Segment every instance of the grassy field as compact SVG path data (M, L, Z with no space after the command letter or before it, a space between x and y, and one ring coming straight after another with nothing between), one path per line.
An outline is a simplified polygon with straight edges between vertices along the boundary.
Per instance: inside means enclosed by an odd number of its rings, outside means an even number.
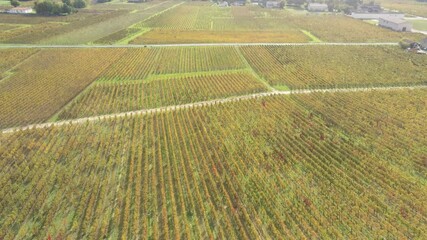
M261 47L243 47L242 52L250 64L260 76L264 78L273 86L278 86L285 85L293 89L306 88L326 88L337 87L402 85L418 83L425 83L427 74L427 62L425 57L421 55L408 54L397 47L341 46L309 46L279 47L273 46Z
M222 105L101 121L92 123L32 130L0 136L0 158L1 186L0 219L0 236L6 239L14 238L27 239L56 237L67 238L99 238L126 239L141 236L156 239L183 238L267 238L308 239L395 238L426 239L425 176L425 114L425 90L392 92L344 93L270 97Z
M408 14L418 16L427 17L427 3L417 2L419 1L413 0L379 0L383 7L395 10L401 11Z
M413 28L417 30L423 31L427 31L427 20L409 20L409 23L410 21L413 25Z

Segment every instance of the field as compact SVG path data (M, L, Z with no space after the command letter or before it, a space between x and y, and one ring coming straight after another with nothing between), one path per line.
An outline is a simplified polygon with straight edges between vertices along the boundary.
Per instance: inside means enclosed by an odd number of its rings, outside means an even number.
M420 34L396 32L386 29L358 20L349 17L328 15L326 16L315 16L305 16L295 17L290 21L294 21L297 26L310 32L320 39L326 42L397 42L403 38L421 39L424 36Z
M130 42L133 44L148 44L171 43L231 43L235 42L248 43L284 42L308 42L310 39L301 32L296 31L290 32L237 32L239 33L228 31L230 32L204 31L180 31L158 30L151 30L151 31L142 35Z
M62 49L58 50L41 50L23 63L12 69L12 74L5 79L0 80L0 128L4 128L21 125L46 121L62 107L90 84L99 74L124 53L124 50L96 49ZM109 58L98 58L99 54L103 54Z
M130 80L143 79L149 76L155 75L172 74L195 72L201 72L240 69L246 67L237 49L233 47L196 47L178 48L172 47L170 48L150 48L130 49L127 54L105 71L100 77L99 81L105 81Z
M29 57L33 54L37 52L37 49L6 49L0 51L1 55L0 62L0 72L1 76L0 80L4 77L4 73L9 70Z
M0 14L0 240L65 239L358 239L427 239L427 55L403 49L397 43L402 38L421 40L420 34L394 32L338 13L310 13L304 10L270 9L252 5L241 7L219 7L212 2L200 1L157 0L135 4L115 0L107 3L90 2L88 7L68 16L49 16ZM384 0L396 5L401 0ZM408 0L408 5L422 6Z
M160 1L151 1L143 4L132 4L115 2L110 4L95 4L70 16L47 17L39 16L21 16L6 14L0 14L0 43L63 44L67 45L86 44L143 44L184 43L271 42L288 42L293 43L318 41L329 42L397 42L402 38L421 39L423 35L411 33L399 33L340 15L331 15L303 14L290 11L263 8L255 6L221 8L208 2Z
M226 73L180 77L161 79L154 78L143 81L127 81L116 83L104 83L96 84L92 87L73 103L70 107L59 114L59 119L66 119L93 116L111 113L116 113L167 106L196 102L237 95L242 95L259 92L266 91L265 85L260 82L251 74L242 72L236 73Z
M426 84L427 64L424 56L407 53L394 46L263 46L228 47L178 47L87 49L8 49L0 51L5 60L0 66L2 80L0 80L0 127L5 128L43 122L51 120L73 118L129 111L195 102L231 96L270 91L273 87L279 90L288 89L304 89L382 86L398 86L421 85ZM106 58L99 58L100 54Z
M426 237L425 178L425 113L425 89L412 91L320 94L312 95L281 96L237 102L231 104L189 109L82 124L19 132L0 137L1 190L0 215L0 237L24 239L56 237L65 238L135 238L142 236L149 238L282 238L294 239L335 238L401 238L422 239ZM396 151L383 145L391 147L397 145ZM345 115L353 116L346 121Z
M379 0L383 7L389 8L389 9L401 11L409 14L418 16L427 17L427 3L419 2L415 0Z
M411 20L409 21L413 24L413 28L420 31L427 31L427 19L423 20Z
M304 31L309 32L319 39L326 42L388 42L398 41L403 37L419 39L423 35L408 33L399 33L368 24L364 22L347 17L331 15L296 15L287 11L269 10L254 6L226 8L208 7L202 5L198 6L184 4L171 10L166 14L161 14L143 23L141 27L153 29L130 42L135 44L170 43L228 42L310 42L310 37L305 35ZM192 14L182 14L186 12Z
M325 88L359 86L380 86L401 85L419 83L425 83L427 74L427 62L425 57L421 55L408 54L396 47L372 46L302 46L286 47L268 46L264 47L242 47L242 53L256 72L273 86L278 87L285 85L293 89L310 88Z
M180 3L179 2L169 1L154 1L143 5L134 5L134 8L122 8L118 5L107 8L97 5L88 9L84 9L75 14L67 16L50 17L30 16L21 16L6 14L0 14L0 24L4 26L20 24L23 26L19 28L1 30L0 39L0 43L28 43L51 44L85 44L90 43L131 26L147 19Z

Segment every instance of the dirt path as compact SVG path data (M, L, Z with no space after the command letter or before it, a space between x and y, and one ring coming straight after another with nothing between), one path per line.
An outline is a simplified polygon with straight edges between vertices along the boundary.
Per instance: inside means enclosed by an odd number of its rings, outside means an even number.
M0 44L0 49L15 48L132 48L155 47L198 47L221 46L309 46L316 45L339 46L398 46L398 43L394 42L388 42L366 43L349 43L339 42L331 43L323 42L317 43L313 42L311 43L208 43L186 44L158 44L136 45L57 45L23 44Z
M112 114L95 116L69 120L48 123L36 124L26 126L10 128L1 130L2 134L32 129L45 128L55 126L82 124L84 123L105 120L115 118L120 118L129 116L150 114L154 113L170 111L175 111L180 109L202 107L243 100L261 98L276 95L305 94L322 92L326 93L341 92L363 92L379 90L382 91L401 90L408 89L423 89L427 88L426 84L421 86L395 87L379 87L357 88L327 89L298 90L288 91L280 91L266 92L232 97L212 100L193 103L178 105L168 106L157 108L117 113Z

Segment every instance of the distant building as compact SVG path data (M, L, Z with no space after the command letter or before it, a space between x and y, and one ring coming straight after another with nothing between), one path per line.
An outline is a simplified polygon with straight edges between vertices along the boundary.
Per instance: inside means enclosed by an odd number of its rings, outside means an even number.
M32 13L33 9L28 7L16 7L14 8L13 8L7 11L8 13L17 14L25 14Z
M395 31L399 31L404 32L413 30L412 29L412 24L408 22L403 19L395 18L380 18L379 21L379 26L391 29Z
M222 7L228 7L229 6L228 2L224 1L217 4L219 5L217 6Z
M278 8L280 9L284 7L284 3L281 1L261 1L260 0L259 5L265 8L269 8L270 9L274 8Z
M237 0L239 1L235 1L230 5L235 6L245 6L246 5L246 1L242 0Z
M328 6L327 4L319 3L309 3L307 7L307 10L311 12L324 12L328 11Z
M128 3L141 3L151 1L149 0L128 0Z
M383 10L379 4L363 4L358 7L358 11L368 13L378 13L383 12Z

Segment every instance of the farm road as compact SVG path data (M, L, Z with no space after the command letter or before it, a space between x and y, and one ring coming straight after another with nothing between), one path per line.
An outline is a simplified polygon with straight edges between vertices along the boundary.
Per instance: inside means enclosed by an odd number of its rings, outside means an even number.
M147 47L151 48L158 47L198 47L221 46L323 46L321 45L330 46L397 46L399 43L391 42L363 43L330 42L323 42L319 43L206 43L184 44L158 44L136 45L50 45L28 44L0 44L0 49L15 48L74 48L142 48Z
M52 126L56 126L80 124L91 122L136 115L142 115L170 111L175 111L181 109L191 108L214 105L225 103L251 99L260 98L276 95L304 94L317 93L350 92L363 92L381 90L379 91L414 89L422 89L427 88L427 85L423 85L419 86L395 87L379 87L357 88L316 89L308 90L279 91L275 90L275 91L252 94L212 100L198 102L179 105L168 106L157 108L117 113L76 119L54 122L29 125L27 126L17 127L0 130L2 134L8 133L12 133L17 131L50 127Z

